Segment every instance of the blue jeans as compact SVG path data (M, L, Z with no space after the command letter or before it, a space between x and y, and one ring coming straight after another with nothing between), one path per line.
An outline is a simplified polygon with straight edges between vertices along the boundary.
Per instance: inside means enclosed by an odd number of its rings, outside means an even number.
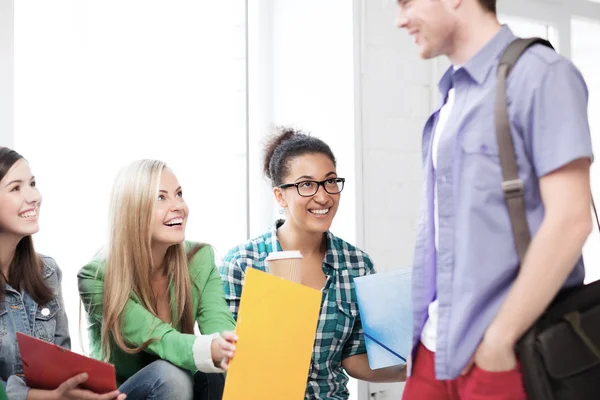
M197 371L194 376L194 400L221 400L223 395L225 379L225 375L221 373L204 373Z
M127 394L127 400L152 400L156 399L191 400L221 400L223 392L225 379L223 374L196 372L192 379L191 373L163 360L157 360L143 368L126 381L119 389L121 393Z
M152 400L156 399L183 400L192 400L194 395L194 381L190 372L179 368L168 362L163 360L157 360L148 365L129 378L119 389L120 392L126 394L128 400Z

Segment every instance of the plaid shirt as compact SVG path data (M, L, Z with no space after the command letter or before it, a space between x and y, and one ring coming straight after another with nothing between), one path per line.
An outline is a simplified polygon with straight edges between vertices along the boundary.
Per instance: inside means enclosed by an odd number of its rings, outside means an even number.
M311 363L309 371L305 399L316 400L345 400L350 396L347 387L348 378L342 367L342 360L351 356L366 353L362 327L360 320L353 278L374 273L373 265L367 254L328 232L327 237L327 249L324 260L323 267L327 279L322 292L322 304L316 332ZM237 318L246 268L250 267L265 271L265 259L269 253L282 250L276 234L278 228L284 221L277 221L270 231L231 250L225 257L220 267L220 272L224 283L225 295L232 313Z

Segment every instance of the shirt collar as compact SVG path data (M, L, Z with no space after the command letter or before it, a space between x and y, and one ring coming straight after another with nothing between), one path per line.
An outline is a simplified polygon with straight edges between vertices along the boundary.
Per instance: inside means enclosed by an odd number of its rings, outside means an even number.
M277 236L277 229L282 226L285 220L277 220L272 226L270 230L266 235L265 240L267 245L267 249L269 252L276 251L283 251L283 250ZM334 244L336 239L336 237L329 231L326 232L327 240L327 247L323 263L334 269L339 269L339 265L334 261L339 257L336 257L335 250L336 248Z
M502 53L506 48L516 37L507 25L503 25L493 38L468 61L461 69L465 70L477 84L482 85L492 68L497 64L498 60ZM451 65L440 80L438 86L444 99L453 85L454 68Z

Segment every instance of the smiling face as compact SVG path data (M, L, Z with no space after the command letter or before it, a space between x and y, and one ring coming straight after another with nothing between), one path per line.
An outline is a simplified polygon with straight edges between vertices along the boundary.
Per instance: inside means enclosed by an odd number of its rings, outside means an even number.
M174 173L168 168L164 168L161 175L154 213L154 218L152 224L152 245L169 246L183 242L185 238L185 230L188 214L188 207L183 198L183 194L182 189Z
M295 186L286 189L274 188L274 194L280 206L287 209L287 221L297 229L313 233L324 233L330 229L333 219L338 209L340 198L340 193L334 194L327 193L323 186L319 186L316 194L308 197L301 196ZM298 183L302 186L311 185L305 181L323 181L337 178L336 169L332 160L324 154L315 153L301 155L290 160L288 166L289 173L283 180L284 184Z
M453 33L455 32L458 21L454 12L456 5L456 1L448 0L398 0L399 10L397 25L399 28L404 29L413 37L415 43L419 48L420 56L425 59L431 58L443 55L448 55L452 51Z
M0 182L0 233L18 236L20 238L31 235L38 232L39 228L38 220L41 202L41 196L36 186L35 178L32 174L28 162L24 159L20 159L14 164Z

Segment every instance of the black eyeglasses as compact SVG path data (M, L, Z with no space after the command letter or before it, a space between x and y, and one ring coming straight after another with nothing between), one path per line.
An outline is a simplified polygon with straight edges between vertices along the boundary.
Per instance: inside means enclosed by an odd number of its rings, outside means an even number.
M318 192L319 186L323 186L325 191L330 194L337 194L341 192L344 188L345 178L331 178L326 180L320 181L312 181L308 180L295 183L278 185L278 187L282 189L290 188L295 186L297 190L299 195L303 197L310 197L314 195Z

